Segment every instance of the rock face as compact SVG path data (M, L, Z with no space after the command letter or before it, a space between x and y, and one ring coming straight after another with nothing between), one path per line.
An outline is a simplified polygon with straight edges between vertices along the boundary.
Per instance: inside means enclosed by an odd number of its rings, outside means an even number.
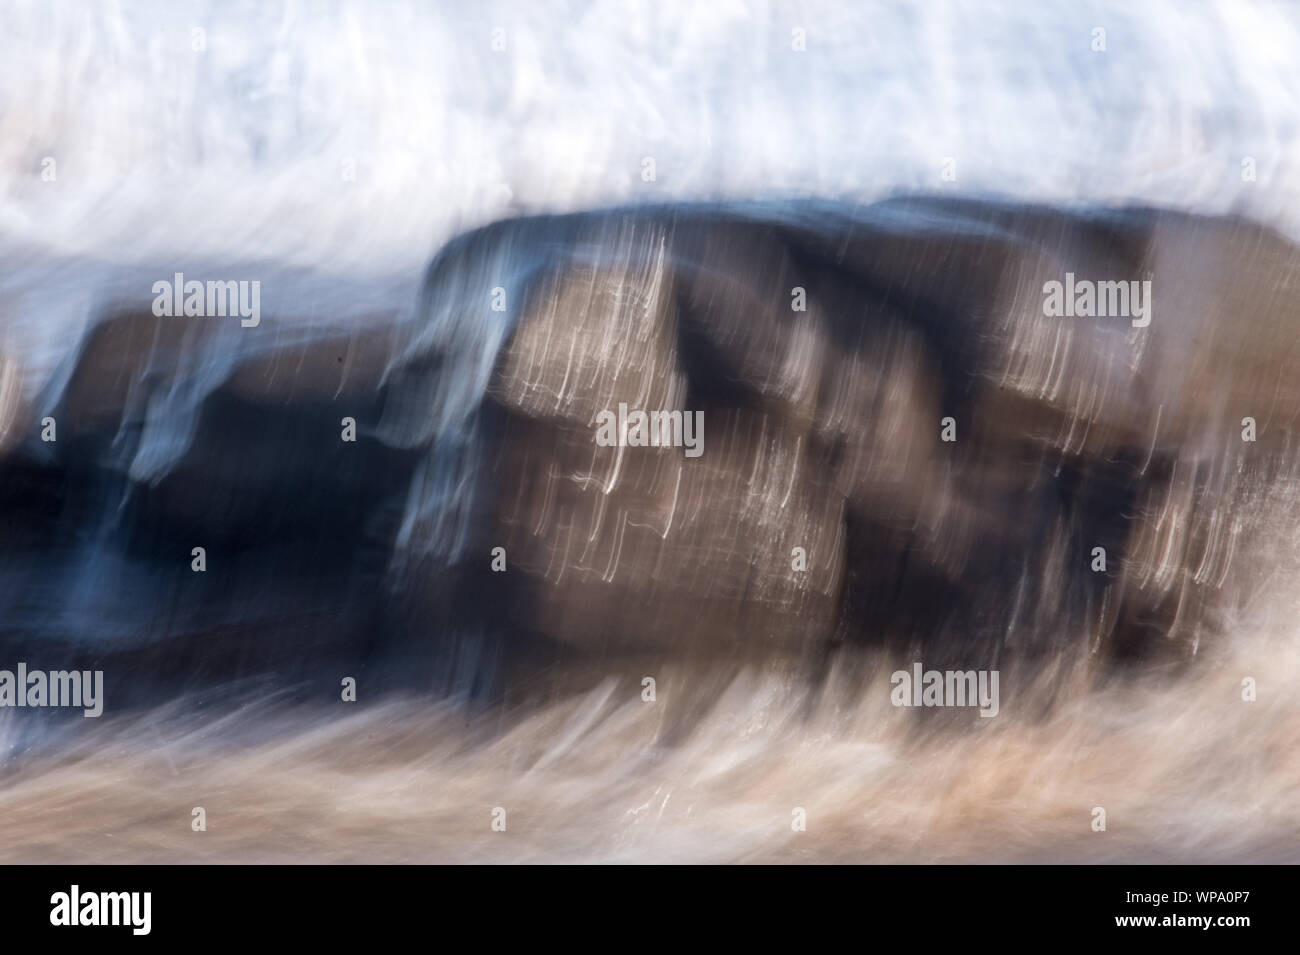
M1084 213L939 200L901 200L861 209L819 204L622 210L498 223L455 240L430 265L415 323L371 322L348 337L283 333L269 314L255 330L123 308L103 319L30 409L8 399L0 370L0 509L7 535L1 570L6 642L39 640L53 658L118 660L164 682L254 674L287 681L327 669L369 667L392 685L501 691L532 662L632 654L742 658L815 655L837 645L924 646L928 664L966 668L1013 661L1189 659L1251 593L1262 557L1294 527L1300 376L1300 254L1279 236L1252 224L1140 209ZM1149 319L1050 315L1043 288L1069 274L1081 283L1150 282ZM702 451L596 442L599 416L619 411L703 413ZM40 440L42 416L58 420L57 442ZM207 570L191 570L193 547L206 548ZM357 441L343 441L343 418L355 419Z
M0 455L4 454L18 440L17 425L22 415L22 391L20 371L16 362L0 351Z

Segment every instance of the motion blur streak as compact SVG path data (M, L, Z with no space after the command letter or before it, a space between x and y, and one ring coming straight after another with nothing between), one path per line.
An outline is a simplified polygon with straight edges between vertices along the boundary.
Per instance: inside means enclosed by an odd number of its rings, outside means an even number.
M1282 5L1047 5L886 4L868 13L756 5L575 5L571 10L407 5L121 7L9 3L0 72L0 664L104 670L104 717L1 707L0 857L8 861L1296 861L1300 854L1300 648L1294 631L1300 580L1300 298L1297 20ZM890 673L912 666L1000 672L999 714L891 706ZM261 321L152 313L153 282L190 278L260 282ZM1043 287L1070 274L1082 281L1151 281L1151 321L1049 314ZM597 417L620 408L703 414L703 452L598 444ZM1087 47L1095 24L1108 26L1105 59ZM810 50L790 52L791 27L807 28ZM189 830L193 806L206 808L207 832ZM357 703L339 700L343 678L357 679ZM507 832L490 830L493 807L509 811ZM956 182L938 179L945 156L957 157Z

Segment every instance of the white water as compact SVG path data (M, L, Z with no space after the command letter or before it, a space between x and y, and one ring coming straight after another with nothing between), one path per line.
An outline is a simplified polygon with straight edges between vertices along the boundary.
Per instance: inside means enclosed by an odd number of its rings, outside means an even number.
M1287 3L1076 2L691 3L234 2L4 0L0 50L0 234L8 245L41 256L87 255L125 262L226 257L384 274L419 269L440 243L458 231L519 212L574 209L627 201L800 194L870 200L897 190L959 190L1058 200L1142 200L1212 211L1238 209L1300 234L1300 11ZM1239 164L1255 157L1258 181L1242 183ZM793 28L807 30L807 52L791 51ZM956 183L939 178L944 157L956 159ZM1105 27L1107 51L1093 53L1091 30ZM656 182L641 179L643 157L656 159ZM57 164L54 183L40 177L47 156ZM205 30L205 50L194 51L194 28ZM497 27L504 30L505 51L491 48ZM343 179L347 160L355 164L356 182Z
M1238 211L1300 237L1300 8L1274 2L994 2L763 3L759 2L365 2L168 2L160 0L0 0L0 355L18 363L20 388L30 399L97 313L114 304L146 305L153 281L178 272L260 280L277 322L357 322L368 312L410 308L419 272L439 246L458 232L513 215L628 202L807 195L867 202L898 192L986 194L1059 202L1149 202L1208 212ZM1244 157L1255 160L1256 181L1242 182ZM1096 27L1106 29L1106 51L1092 51ZM641 178L646 157L655 159L655 182ZM955 160L956 181L941 178L945 158ZM792 50L795 28L805 30L806 51ZM492 49L497 28L506 49Z

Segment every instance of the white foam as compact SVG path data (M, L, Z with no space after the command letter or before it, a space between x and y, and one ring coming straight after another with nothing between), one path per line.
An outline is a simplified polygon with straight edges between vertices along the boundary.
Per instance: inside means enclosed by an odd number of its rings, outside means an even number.
M564 211L615 202L806 194L868 201L899 190L986 192L1045 200L1148 201L1202 211L1236 210L1300 233L1300 85L1300 12L1284 4L1230 0L1220 3L943 2L874 4L719 2L595 3L312 3L8 0L0 45L0 240L12 266L77 256L170 269L196 257L306 265L352 275L414 272L455 232L519 212ZM21 307L0 308L10 347L84 320L84 312L24 294ZM1258 181L1242 183L1241 160L1254 157ZM1093 28L1106 29L1106 52L1091 51ZM945 156L956 160L956 183L940 179ZM792 51L793 29L806 30L807 52ZM644 157L655 158L656 182L641 180ZM56 162L56 181L40 178L47 156ZM505 51L493 51L493 29L504 30ZM193 50L195 28L204 30L205 50ZM356 182L343 179L348 160L355 164Z

